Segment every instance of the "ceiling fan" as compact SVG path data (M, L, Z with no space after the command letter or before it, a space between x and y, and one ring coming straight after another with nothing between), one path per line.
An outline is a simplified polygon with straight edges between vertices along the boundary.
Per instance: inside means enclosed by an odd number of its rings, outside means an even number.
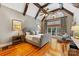
M47 16L49 13L49 8L45 7L47 8L43 8L45 9L47 13L45 13L42 11L40 12L40 16Z
M47 16L51 11L50 12L49 8L45 7L47 8L43 8L46 10L47 14L43 13L41 10L40 15L41 16ZM64 9L63 8L63 3L59 3L60 7L60 10Z

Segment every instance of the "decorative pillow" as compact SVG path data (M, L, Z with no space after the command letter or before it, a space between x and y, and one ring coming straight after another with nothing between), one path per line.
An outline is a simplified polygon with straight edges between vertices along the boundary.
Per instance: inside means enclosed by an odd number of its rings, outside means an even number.
M31 30L30 29L30 34L33 35L35 35L35 31Z
M32 34L35 35L35 31L32 31Z
M26 32L26 35L30 35L30 32Z

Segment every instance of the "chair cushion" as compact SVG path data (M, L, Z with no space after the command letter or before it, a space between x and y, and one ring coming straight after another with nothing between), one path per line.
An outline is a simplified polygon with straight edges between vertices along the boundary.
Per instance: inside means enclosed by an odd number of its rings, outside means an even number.
M34 42L39 43L41 38L41 35L26 35L26 39L29 40L33 41Z
M39 38L33 37L32 40L37 43L39 43L41 38Z
M25 32L26 35L30 35L30 32Z
M26 39L28 40L32 40L32 36L30 35L26 35Z

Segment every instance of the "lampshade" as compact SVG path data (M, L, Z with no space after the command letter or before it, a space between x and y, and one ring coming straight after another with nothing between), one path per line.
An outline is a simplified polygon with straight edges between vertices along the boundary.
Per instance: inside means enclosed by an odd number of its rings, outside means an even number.
M71 30L74 31L79 31L79 26L77 24L76 26L72 26Z
M22 28L22 22L21 21L13 20L13 30L16 31L20 31Z

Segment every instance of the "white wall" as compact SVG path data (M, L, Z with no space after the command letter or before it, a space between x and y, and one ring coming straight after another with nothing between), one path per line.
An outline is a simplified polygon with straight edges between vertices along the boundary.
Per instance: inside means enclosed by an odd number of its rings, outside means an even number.
M76 21L76 25L79 25L79 8L74 7L72 4L67 4L69 3L65 4L64 3L64 8L65 8L70 11L74 14L74 21Z
M7 7L17 11L23 13L24 12L25 4L27 3L3 3L1 4ZM39 8L34 5L35 4L31 3L28 5L27 13L26 14L30 16L35 17L37 12Z
M64 7L65 8L73 13L77 10L71 3L66 3L63 5Z
M31 16L34 17L35 17L39 9L40 8L36 7L33 3L31 3L28 5L28 9L26 14Z
M25 7L25 3L3 3L1 4L7 7L20 12L23 13Z
M61 7L60 6L58 3L51 3L53 4L49 4L46 8L49 8L50 11Z
M79 11L75 11L77 12L74 12L74 21L76 21L76 25L79 25Z
M7 38L8 33L10 36L10 34L12 30L12 19L21 20L23 23L23 29L25 27L29 30L37 30L37 25L38 23L33 17L29 16L25 15L27 16L23 16L22 13L20 13L16 11L3 6L1 6L0 11L0 42L3 41L1 42L6 42L10 39Z

